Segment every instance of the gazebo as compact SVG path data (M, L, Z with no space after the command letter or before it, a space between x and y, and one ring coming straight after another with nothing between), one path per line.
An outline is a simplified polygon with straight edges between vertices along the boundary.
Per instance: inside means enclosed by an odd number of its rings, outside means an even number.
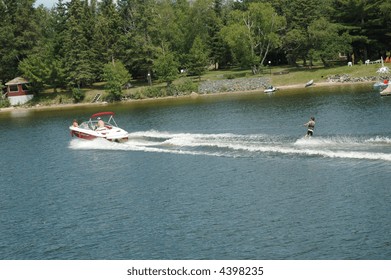
M24 104L32 99L34 96L33 94L29 94L28 88L27 84L28 85L29 81L21 77L18 77L4 84L7 86L7 96L12 106Z

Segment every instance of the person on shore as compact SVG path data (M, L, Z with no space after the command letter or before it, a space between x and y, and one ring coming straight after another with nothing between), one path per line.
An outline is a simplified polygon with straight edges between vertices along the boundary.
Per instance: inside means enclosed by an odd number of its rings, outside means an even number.
M309 121L303 125L307 127L307 132L305 136L305 137L309 137L313 136L313 133L315 125L315 118L313 117L311 117Z

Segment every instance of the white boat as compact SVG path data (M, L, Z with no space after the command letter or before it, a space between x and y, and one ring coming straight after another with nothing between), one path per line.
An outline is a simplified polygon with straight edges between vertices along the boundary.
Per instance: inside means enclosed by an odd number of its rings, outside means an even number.
M386 88L380 92L380 95L383 96L391 96L391 86L389 85L388 84L387 88Z
M382 91L388 87L388 81L385 81L381 82L376 82L373 86L374 89L378 91Z
M305 84L305 87L309 87L309 86L313 85L314 81L315 80L311 80Z
M389 95L389 90L390 90L388 86L389 83L388 78L388 74L390 73L390 69L386 66L384 66L384 62L382 57L381 56L381 61L382 67L379 68L376 72L378 73L379 77L379 81L374 84L373 87L376 90L380 91L380 94L383 95Z
M83 139L92 140L98 138L106 139L110 141L119 142L124 142L128 140L128 132L121 128L119 128L114 119L114 112L98 112L100 113L93 114L88 121L84 121L79 126L76 121L69 127L72 137L75 136Z
M273 86L269 86L268 88L264 90L264 93L272 93L276 91L278 89Z

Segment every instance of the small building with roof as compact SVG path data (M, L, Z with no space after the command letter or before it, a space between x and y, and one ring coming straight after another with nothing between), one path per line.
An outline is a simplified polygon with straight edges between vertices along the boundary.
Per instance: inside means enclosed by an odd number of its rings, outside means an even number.
M7 88L7 92L6 94L12 106L17 105L21 105L26 103L31 100L34 96L34 95L29 93L28 87L29 81L21 77L18 77L6 83L5 84Z

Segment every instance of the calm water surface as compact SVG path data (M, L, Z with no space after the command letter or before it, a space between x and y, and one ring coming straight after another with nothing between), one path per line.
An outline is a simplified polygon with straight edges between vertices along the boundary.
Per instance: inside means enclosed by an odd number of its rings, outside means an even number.
M357 87L315 88L281 91L269 96L262 93L243 94L153 102L70 109L58 111L0 113L1 172L0 183L0 259L300 259L391 259L391 98L382 98L369 88ZM85 141L71 138L68 128L73 118L87 119L93 112L115 110L119 125L130 132L128 143L120 144L103 141ZM305 132L303 125L313 114L318 121L313 139L302 139Z

